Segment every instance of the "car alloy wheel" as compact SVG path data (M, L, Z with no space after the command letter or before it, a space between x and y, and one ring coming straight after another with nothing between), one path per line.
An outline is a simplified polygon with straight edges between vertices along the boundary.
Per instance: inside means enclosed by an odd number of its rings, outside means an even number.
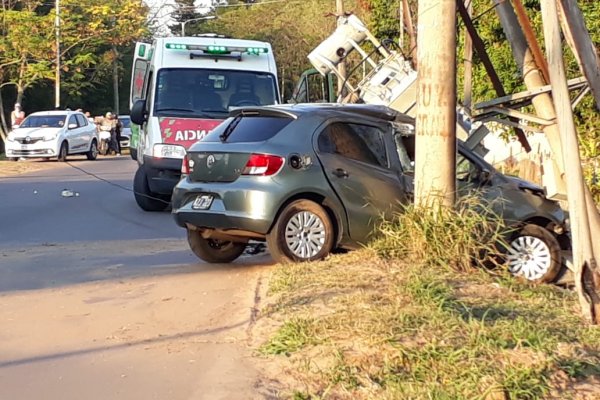
M274 260L278 262L303 262L323 259L330 253L335 244L335 231L330 215L319 203L306 199L297 199L286 205L279 214L271 230L267 235L266 239L269 250Z
M298 257L304 259L309 259L316 256L322 249L325 243L326 232L323 221L316 215L308 211L303 211L296 214L289 219L285 229L285 235L286 243L291 252Z
M561 266L560 259L560 247L557 240L550 232L543 228L535 225L526 225L518 234L514 236L510 242L507 250L506 259L509 271L515 275L521 276L530 281L543 282L551 282L555 278L559 271Z

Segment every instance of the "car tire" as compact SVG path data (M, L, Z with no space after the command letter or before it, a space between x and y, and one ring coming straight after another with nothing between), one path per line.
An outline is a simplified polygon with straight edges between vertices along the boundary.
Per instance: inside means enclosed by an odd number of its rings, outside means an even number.
M86 156L88 160L96 160L96 159L98 155L98 149L96 140L93 140L90 146L90 150L86 153Z
M334 238L335 234L332 223L328 214L320 205L312 201L303 199L291 202L282 210L267 237L267 243L272 256L276 262L305 262L323 259L331 252L334 245Z
M165 196L151 192L148 183L147 176L142 166L135 173L133 187L135 199L140 208L144 210L153 212L158 211L164 211L169 205L169 199Z
M100 140L99 150L99 154L104 156L107 154L108 150L108 146L106 141L104 140Z
M519 231L514 233L508 242L508 249L506 249L505 260L509 271L514 275L519 276L529 281L537 283L549 283L555 280L562 267L560 244L554 235L546 229L540 226L532 224L524 225Z
M59 162L65 162L67 161L68 151L68 145L66 141L61 144L60 149L58 154L57 159Z
M17 162L18 160L18 158L16 157L9 157L8 156L7 161L13 162Z
M188 242L191 249L197 257L209 263L230 263L239 257L244 251L247 244L238 242L224 241L213 239L207 239L202 237L199 231L196 231L188 229L187 234Z
M135 148L130 147L130 156L133 160L137 160L137 149Z

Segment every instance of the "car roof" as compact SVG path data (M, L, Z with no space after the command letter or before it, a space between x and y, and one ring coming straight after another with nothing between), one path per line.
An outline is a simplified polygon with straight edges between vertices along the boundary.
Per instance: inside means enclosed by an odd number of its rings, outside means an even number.
M32 113L28 116L50 116L54 115L63 116L74 114L81 114L80 112L69 110L52 110L50 111L40 111Z
M235 116L241 114L282 114L293 118L297 118L307 115L314 117L330 118L335 116L352 115L356 115L380 120L401 122L414 123L414 119L391 108L381 105L359 104L321 103L299 103L297 104L288 104L258 107L244 107L231 111L230 116Z

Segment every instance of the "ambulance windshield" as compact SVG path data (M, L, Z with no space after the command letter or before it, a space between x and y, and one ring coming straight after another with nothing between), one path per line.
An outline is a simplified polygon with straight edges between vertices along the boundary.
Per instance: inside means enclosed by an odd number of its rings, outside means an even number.
M159 117L176 116L191 118L212 118L223 119L231 109L246 106L258 106L275 104L277 100L276 80L273 74L249 71L218 70L208 69L178 69L161 69L158 74L156 92L154 103L154 114Z

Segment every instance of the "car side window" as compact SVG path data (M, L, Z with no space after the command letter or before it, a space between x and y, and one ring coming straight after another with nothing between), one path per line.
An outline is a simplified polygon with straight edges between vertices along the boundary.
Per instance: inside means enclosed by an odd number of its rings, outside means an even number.
M456 159L456 176L457 182L459 186L470 185L478 185L480 182L480 178L481 172L479 167L474 163L463 155L458 152Z
M87 126L87 124L88 124L86 119L83 115L79 114L77 114L76 117L78 124L81 127Z
M337 154L350 159L382 167L388 168L388 163L382 130L375 127L366 125L337 122L329 125L321 133L318 140L318 147L321 152Z
M78 123L75 115L71 115L69 118L68 122L68 126L72 124L75 124L76 126L76 128L80 126L79 125Z

